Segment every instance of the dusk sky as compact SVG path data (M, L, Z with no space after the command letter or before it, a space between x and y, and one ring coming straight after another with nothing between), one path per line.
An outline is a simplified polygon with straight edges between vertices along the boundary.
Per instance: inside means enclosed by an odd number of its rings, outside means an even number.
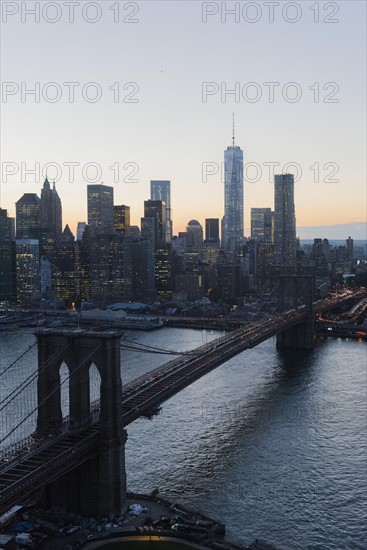
M222 217L224 194L220 168L224 149L231 144L232 113L235 112L236 144L244 150L244 162L250 164L244 182L246 228L250 227L250 207L273 207L273 180L265 163L280 163L273 171L280 174L287 163L297 163L303 174L295 184L296 218L300 238L329 237L328 230L319 227L341 225L340 233L335 228L329 232L343 239L350 234L356 239L366 238L366 2L239 2L238 16L221 13L222 6L234 9L236 2L40 2L40 22L35 22L35 15L26 14L26 9L34 9L37 2L2 2L2 105L1 143L2 164L1 206L15 216L14 204L25 192L40 192L45 174L25 176L24 169L32 169L38 162L41 169L48 163L57 163L61 169L58 176L55 166L48 169L49 179L54 179L63 204L63 223L68 223L74 233L77 221L87 220L87 182L82 170L90 162L102 167L100 174L92 167L84 171L91 183L103 183L115 186L115 203L131 206L131 224L140 225L144 201L149 198L151 179L171 179L173 232L183 231L189 219L197 219L203 224L206 217ZM39 103L32 94L23 97L25 89L40 87ZM120 165L120 181L114 182L114 173L109 167ZM71 86L65 82L81 83L74 87L75 101L68 100ZM203 164L210 163L209 169L216 173L203 177ZM74 182L67 163L76 162ZM69 22L71 7L74 9L74 22ZM224 93L237 87L238 95ZM99 101L93 102L97 91L101 94ZM114 102L119 82L119 101ZM274 101L268 99L273 85ZM59 101L53 102L56 92L60 95ZM317 226L313 232L304 226ZM287 171L297 174L291 165ZM205 96L205 86L212 94Z

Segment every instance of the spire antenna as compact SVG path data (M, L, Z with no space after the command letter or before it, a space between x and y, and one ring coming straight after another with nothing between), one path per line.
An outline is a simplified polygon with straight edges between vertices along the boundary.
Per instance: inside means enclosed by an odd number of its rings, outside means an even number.
M234 148L235 145L235 128L234 113L232 113L233 117L232 118L232 144Z

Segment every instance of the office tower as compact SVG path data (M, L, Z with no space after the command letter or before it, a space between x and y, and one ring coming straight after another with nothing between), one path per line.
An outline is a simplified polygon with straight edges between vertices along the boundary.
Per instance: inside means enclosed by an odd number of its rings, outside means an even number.
M257 261L258 243L252 239L248 239L243 247L243 252L244 264L243 268L245 276L244 280L245 286L245 292L251 292L257 290Z
M214 264L217 260L219 253L220 248L219 229L219 219L215 218L210 218L205 220L205 239L203 243L203 254L202 258L205 263L210 264Z
M251 239L268 245L272 245L272 215L271 208L251 208Z
M160 200L148 200L144 202L144 218L150 218L154 219L154 225L155 245L157 248L158 244L166 243L166 206L164 202Z
M322 238L315 238L312 249L312 253L311 257L314 263L315 267L315 275L318 277L328 277L328 263L324 251L324 246Z
M47 230L49 234L57 238L61 237L62 229L62 210L61 201L55 187L55 183L53 183L53 187L51 190L49 181L46 177L41 193L40 206L40 227Z
M100 184L92 184L87 186L88 219L88 224L90 227L92 235L97 234L106 234L113 233L114 229L114 215L113 200L114 192L113 187Z
M156 244L156 221L154 217L145 217L141 218L141 229L140 236L146 240L147 240L153 244L153 248L155 248Z
M166 217L165 230L165 242L171 242L172 236L172 222L171 199L170 180L151 180L150 184L151 186L151 200L164 202L166 209L165 213Z
M149 302L155 300L155 272L154 249L152 244L148 239L137 237L131 237L132 241L132 299L136 301Z
M271 212L271 242L274 246L275 240L275 213L273 209Z
M133 239L137 239L140 238L141 234L141 232L139 226L132 225L134 226L130 226L130 232L131 236Z
M330 244L328 239L326 238L324 238L323 241L323 250L326 257L328 258L330 251Z
M16 235L17 239L29 238L31 229L40 229L40 198L34 193L25 193L16 203Z
M215 267L215 294L217 295L217 299L221 299L227 302L232 300L236 300L241 296L243 296L243 275L240 263L236 261L232 261L224 251L220 251Z
M156 218L152 217L145 218L141 218L141 235L140 244L135 246L133 254L135 268L134 270L137 275L137 281L135 289L136 294L149 300L155 298L155 260L156 238ZM140 266L138 266L138 261L142 262Z
M173 236L171 244L172 248L172 251L178 256L183 257L185 253L186 247L186 232L180 232L178 236Z
M48 260L46 256L41 256L40 261L40 295L41 299L46 300L53 298L52 285L52 269L50 261Z
M354 247L354 243L353 239L349 236L347 240L346 238L346 246L348 253L349 258L353 258Z
M224 179L224 213L222 239L222 246L225 251L237 253L243 240L244 233L243 194L243 152L240 147L235 145L234 124L233 125L233 130L232 145L228 147L224 153Z
M80 297L79 281L80 265L80 250L76 243L73 235L68 225L66 225L57 246L57 255L54 266L53 287L57 300L62 300L68 307Z
M275 262L282 265L295 265L296 261L296 227L294 197L294 175L290 174L274 175L275 209L274 238L275 243Z
M200 223L196 220L190 220L187 225L186 230L186 247L189 247L199 252L201 251L203 242L203 229Z
M14 219L8 217L7 210L0 208L0 302L7 301L13 301L15 294L15 241L13 233L13 225Z
M171 258L171 245L168 243L162 243L157 246L155 253L155 286L156 296L158 300L170 300L172 296L173 290L172 265Z
M82 238L87 224L85 223L87 222L78 222L77 227L76 240L78 241L82 241Z
M247 290L251 290L251 288L259 288L266 285L266 281L270 279L272 271L271 265L273 264L274 249L273 245L274 239L274 212L269 208L251 208L251 240L247 242L252 242L256 243L255 259L256 263L256 268L254 272L255 276L252 285L250 276L248 280L249 285L246 286ZM251 248L247 247L247 252Z
M91 294L90 271L90 244L91 240L90 233L90 228L87 224L84 230L80 241L77 240L76 243L78 250L78 255L79 259L78 264L78 277L79 281L80 297L82 301L89 301Z
M205 219L205 241L208 242L218 242L219 240L219 219L217 218L209 218Z
M131 252L122 234L105 234L101 233L90 238L90 244L89 255L90 263L89 267L90 281L90 290L91 296L98 305L104 307L116 302L127 301L131 299Z
M186 252L185 250L186 267L190 268L194 265L198 264L202 258L203 244L203 229L200 223L196 220L190 220L187 225L186 230Z
M213 264L217 261L220 250L220 245L219 241L207 241L205 240L203 244L203 261L208 264Z
M120 232L125 235L130 235L130 207L125 205L114 205L114 227L116 232Z
M39 300L40 296L40 273L39 250L39 241L34 239L16 239L16 290L17 302L21 305L26 305Z

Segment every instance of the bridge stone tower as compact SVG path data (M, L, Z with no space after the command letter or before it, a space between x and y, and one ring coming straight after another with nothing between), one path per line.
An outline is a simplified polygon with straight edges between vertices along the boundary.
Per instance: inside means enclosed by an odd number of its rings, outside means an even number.
M47 486L44 491L43 500L45 505L63 507L68 511L101 517L112 517L125 511L126 500L125 445L127 434L122 425L121 404L122 385L120 371L120 334L114 331L104 332L87 332L79 330L60 330L42 329L36 333L38 344L38 408L37 431L40 435L50 434L63 424L61 405L60 366L64 361L69 369L69 407L70 411L69 432L72 437L76 437L90 426L92 418L90 403L89 369L93 362L97 368L101 377L100 396L100 412L97 450L78 466Z
M314 286L315 282L313 269L307 270L304 268L301 273L293 272L283 267L282 272L279 277L280 284L279 293L278 311L281 313L294 309L299 311L306 310L306 320L287 329L277 334L277 349L312 349L314 346L314 315L313 311L314 291Z

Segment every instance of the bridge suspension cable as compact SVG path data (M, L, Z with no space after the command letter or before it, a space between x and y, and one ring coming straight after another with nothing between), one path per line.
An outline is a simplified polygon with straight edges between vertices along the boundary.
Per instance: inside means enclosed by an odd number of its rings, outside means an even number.
M124 340L121 344L121 348L128 349L132 351L137 351L149 353L154 353L172 355L189 355L193 352L178 351L161 348L138 342L131 340ZM135 346L141 346L139 347L133 347Z
M261 310L266 304L270 299L273 293L274 293L279 281L276 281L276 282L273 287L269 295L266 299L260 306L256 312L255 314L258 314Z
M43 371L49 364L51 362L71 344L67 342L64 347L57 351L45 362L32 373L16 388L7 396L0 402L0 406L6 401L14 394L14 398L18 396L35 380L39 373L43 372ZM24 352L10 365L5 369L2 374L12 366L17 361L37 345L37 340ZM12 399L5 404L6 407L13 399ZM0 407L0 413L4 408L5 407ZM86 332L86 329L79 332Z
M1 372L0 373L0 377L2 376L12 367L23 357L34 347L37 345L37 341L31 345L29 346L27 350L26 350L17 357L19 358L16 359L7 367Z
M280 297L278 301L278 305L280 305L282 303L283 299L286 295L291 285L291 282L289 282L289 283L285 289L284 290L281 297ZM297 292L294 297L294 301L296 301L300 295L304 288L305 284L305 280L303 280ZM294 306L297 307L297 305Z
M41 368L37 369L28 376L21 384L21 385L16 388L7 396L0 402L1 407L0 408L0 412L6 407L17 397L36 379L39 374L43 372L54 359L70 345L70 343L66 343L61 349L56 351L48 360L41 365Z
M121 348L122 349L129 351L134 351L140 353L150 354L167 355L171 356L174 355L181 356L182 354L178 352L173 352L159 351L148 349L131 346L130 347L127 343L126 345L122 345Z
M15 426L12 429L7 435L0 440L0 445L13 433L34 414L40 406L46 402L56 391L58 391L63 384L70 379L70 373L61 383L44 397L44 399L37 403L36 407L32 410ZM96 351L100 348L102 344L100 342L93 351L83 360L79 364L73 371L75 373L82 365L86 364Z

